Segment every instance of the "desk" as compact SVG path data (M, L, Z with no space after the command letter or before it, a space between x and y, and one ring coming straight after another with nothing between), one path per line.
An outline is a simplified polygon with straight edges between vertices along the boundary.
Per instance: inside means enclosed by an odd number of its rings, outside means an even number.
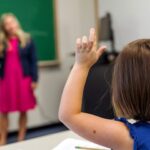
M54 134L53 134L46 136L41 137L29 140L28 140L21 142L13 144L5 145L7 146L0 147L0 150L51 150L61 142L65 139L68 138L82 139L84 139L80 137L76 134L71 131L64 131L66 132L61 132Z

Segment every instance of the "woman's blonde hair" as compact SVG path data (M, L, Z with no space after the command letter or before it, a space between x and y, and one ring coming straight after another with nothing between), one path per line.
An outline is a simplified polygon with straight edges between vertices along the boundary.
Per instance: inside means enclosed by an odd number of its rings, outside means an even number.
M0 57L2 57L2 53L4 48L4 37L2 31L0 29Z
M16 16L12 13L6 13L2 15L0 19L0 30L1 34L0 32L2 39L3 37L3 41L7 41L8 37L7 36L6 30L5 32L4 22L7 17L11 17L14 18L17 23L19 27L18 32L17 30L16 34L19 39L21 47L25 47L29 41L30 37L30 34L25 32L22 28L20 23Z

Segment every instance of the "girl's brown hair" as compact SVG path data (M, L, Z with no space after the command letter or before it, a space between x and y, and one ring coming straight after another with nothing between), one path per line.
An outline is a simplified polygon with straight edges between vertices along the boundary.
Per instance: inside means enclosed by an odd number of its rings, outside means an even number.
M117 116L122 117L132 118L137 120L150 121L150 39L140 39L142 40L137 40L130 43L125 47L118 57L115 64L112 83L112 95L113 103Z

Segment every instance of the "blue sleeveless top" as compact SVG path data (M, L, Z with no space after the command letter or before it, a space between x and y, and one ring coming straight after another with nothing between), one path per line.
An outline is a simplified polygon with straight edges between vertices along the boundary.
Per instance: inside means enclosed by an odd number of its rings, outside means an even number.
M122 118L118 118L115 120L123 122L128 128L131 136L132 137L134 141L134 145L133 150L150 150L150 123L141 121L139 121L135 123L131 124L131 123L126 120L128 119Z

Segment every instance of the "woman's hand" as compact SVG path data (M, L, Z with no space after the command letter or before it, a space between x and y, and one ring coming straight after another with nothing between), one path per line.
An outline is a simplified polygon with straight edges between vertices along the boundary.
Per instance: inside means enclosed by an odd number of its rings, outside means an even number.
M38 85L37 82L32 82L31 87L33 90L37 90L36 89Z
M90 34L88 39L86 36L83 36L82 39L80 38L77 39L76 44L77 49L76 52L76 61L75 65L76 65L87 68L88 69L90 69L91 66L95 64L106 48L106 46L103 46L98 49L97 48L97 43L95 30L96 29L92 28L90 30Z

